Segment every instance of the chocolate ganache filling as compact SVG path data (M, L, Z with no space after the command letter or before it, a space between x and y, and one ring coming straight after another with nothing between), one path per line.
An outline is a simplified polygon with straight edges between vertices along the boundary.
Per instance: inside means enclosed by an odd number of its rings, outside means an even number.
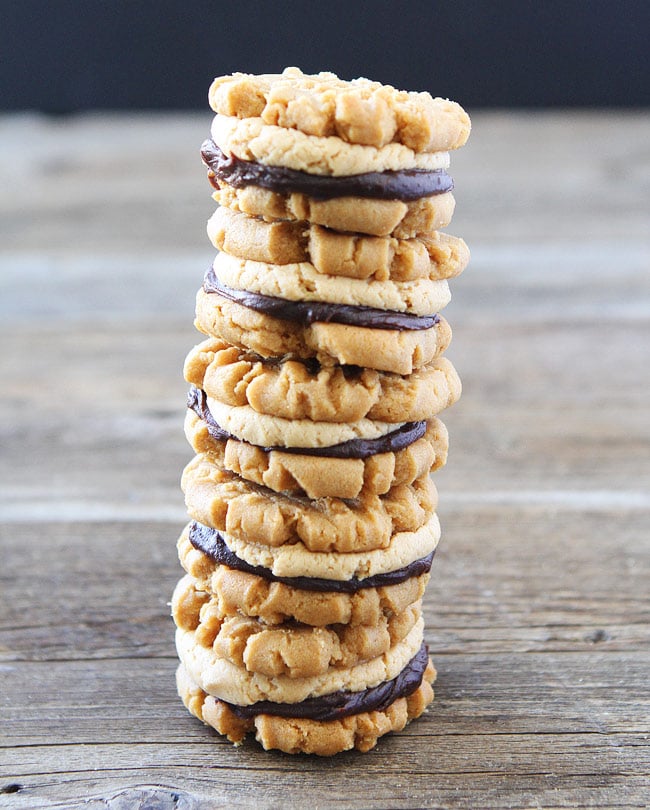
M384 711L399 698L413 694L421 684L428 662L428 647L423 643L420 649L404 668L394 679L358 692L352 692L340 690L329 694L307 699L293 704L259 701L248 706L239 706L223 701L239 718L248 719L260 714L266 714L291 718L305 718L321 721L334 720L364 712L377 711Z
M416 441L426 433L427 421L408 422L391 432L379 437L368 439L356 438L334 445L323 447L291 447L277 446L261 447L265 452L278 451L300 455L308 455L335 458L351 458L364 459L379 453L398 452ZM189 389L187 404L205 423L211 436L218 441L225 441L232 439L242 441L225 430L217 423L208 406L206 392L193 386Z
M428 329L436 325L440 319L438 314L423 316L369 307L313 301L291 301L245 290L235 289L222 284L211 266L204 276L203 289L206 293L218 294L236 303L275 318L292 321L308 326L316 322L325 323L331 322L363 327L390 330L421 330Z
M303 193L317 200L325 200L348 196L387 200L414 201L418 199L448 192L453 189L453 179L442 169L430 170L417 168L397 171L372 172L353 175L339 176L316 175L282 167L269 166L225 155L215 142L209 139L201 145L201 154L203 161L210 171L209 177L213 186L218 188L218 179L236 188L254 185L279 193Z
M228 548L219 531L193 520L189 526L188 536L192 546L219 564L223 564L230 568L261 577L268 581L279 582L300 590L323 592L354 593L367 588L395 585L428 572L431 568L435 550L423 558L416 560L400 569L371 576L361 579L354 577L348 580L331 580L322 578L301 576L291 577L283 577L274 575L271 570L265 567L252 565L243 560Z

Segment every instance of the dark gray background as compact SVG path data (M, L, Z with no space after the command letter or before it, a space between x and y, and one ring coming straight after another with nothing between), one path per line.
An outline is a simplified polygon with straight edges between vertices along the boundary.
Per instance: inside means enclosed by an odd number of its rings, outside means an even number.
M361 75L407 89L425 90L459 100L467 107L610 107L643 106L650 103L649 61L650 3L646 0L584 0L519 0L449 0L445 2L246 2L173 2L169 0L53 0L49 2L0 0L0 109L36 109L57 114L86 109L205 109L207 87L215 75L236 71L273 72L293 63L308 72L329 69L348 79Z

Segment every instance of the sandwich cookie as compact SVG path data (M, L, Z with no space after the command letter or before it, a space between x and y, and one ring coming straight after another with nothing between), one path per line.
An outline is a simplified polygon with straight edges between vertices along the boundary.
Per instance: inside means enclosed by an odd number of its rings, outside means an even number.
M294 621L318 627L336 624L355 625L376 625L391 615L401 613L422 597L429 575L433 552L394 571L362 579L353 577L346 581L303 577L279 577L266 568L250 565L230 551L218 534L207 527L189 523L178 539L178 554L182 566L195 582L199 590L208 592L215 598L219 611L224 615L240 614L257 618L269 625Z
M455 206L452 178L440 167L440 155L427 156L427 160L419 161L409 158L404 162L413 164L413 169L391 170L381 163L377 164L373 153L370 161L347 161L338 168L367 167L362 173L351 171L346 175L327 177L314 172L298 171L286 165L271 166L238 157L234 150L249 154L245 148L220 132L215 136L215 126L229 123L217 117L213 126L213 140L206 140L201 147L202 160L208 169L208 179L214 190L213 197L221 206L269 221L298 221L326 227L338 231L407 239L427 235L444 227L451 222ZM333 138L321 145L339 155L340 142ZM317 147L312 138L306 138L305 149ZM283 137L295 138L298 133L282 133ZM402 163L386 159L388 165ZM244 120L240 129L250 122ZM365 147L346 147L359 150ZM418 162L427 165L419 168Z
M257 740L266 750L277 749L290 754L302 753L329 756L354 748L363 752L371 750L381 736L394 731L400 731L412 720L420 716L435 697L431 685L435 681L436 671L428 658L421 676L415 667L409 669L404 677L395 679L384 686L358 693L339 693L339 703L357 706L370 705L369 709L326 720L297 716L287 718L273 713L275 706L267 703L260 706L260 712L245 716L233 706L207 693L194 682L182 664L177 669L177 690L185 705L192 714L236 744L242 743L247 733L254 732ZM294 707L295 712L313 707L305 702ZM342 714L337 705L331 713Z
M327 497L354 499L363 493L381 495L398 485L412 483L418 478L443 466L446 461L448 449L448 433L443 423L435 418L425 423L424 431L421 435L413 434L413 440L404 446L386 450L384 442L388 437L377 440L361 440L344 444L346 454L339 457L298 452L259 446L237 439L222 429L213 418L207 406L205 394L196 388L190 394L185 422L186 437L196 453L208 455L212 463L221 469L228 470L252 482L278 492L303 494L312 499Z
M406 375L430 363L445 351L451 340L451 329L444 318L436 314L425 317L364 307L288 301L279 298L227 288L209 273L197 294L195 327L201 332L257 354L264 358L316 359L321 365L350 365Z

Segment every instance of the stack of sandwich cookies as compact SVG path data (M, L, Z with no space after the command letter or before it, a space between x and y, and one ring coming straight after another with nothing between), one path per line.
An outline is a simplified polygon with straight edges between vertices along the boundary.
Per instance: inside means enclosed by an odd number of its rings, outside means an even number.
M462 145L469 134L469 119L457 104L360 80L344 83L331 74L308 76L292 68L279 75L222 77L214 81L209 97L216 116L202 153L219 207L207 227L218 253L197 296L196 327L208 337L188 354L184 372L190 386L185 431L196 455L184 471L182 485L191 521L178 541L179 556L186 573L172 597L179 655L178 689L190 711L236 743L252 730L265 748L328 755L354 747L368 751L384 733L401 729L433 700L434 670L423 642L421 602L441 528L436 515L437 493L429 474L447 461L447 431L437 415L460 397L460 380L444 354L452 331L439 312L450 300L448 280L463 271L469 256L464 241L439 232L454 212L448 150Z

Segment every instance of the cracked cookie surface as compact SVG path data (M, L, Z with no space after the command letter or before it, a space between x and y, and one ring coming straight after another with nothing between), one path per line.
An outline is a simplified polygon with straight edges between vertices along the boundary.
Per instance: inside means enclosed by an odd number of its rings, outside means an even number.
M450 361L443 357L409 375L388 374L369 369L332 366L311 369L304 363L293 360L273 363L265 362L256 355L244 352L223 340L209 338L193 348L185 359L184 374L186 380L206 392L207 396L232 407L251 406L255 412L292 420L310 419L314 421L355 422L364 418L392 423L402 423L429 419L458 400L461 392L461 383ZM259 444L270 446L277 443L266 439Z
M469 260L469 250L462 239L437 231L419 238L401 239L332 231L319 225L311 225L297 221L268 221L220 206L208 220L207 231L212 244L218 249L237 257L280 265L309 261L319 273L359 279L406 281L422 278L433 280L446 279L457 276L464 270Z
M360 551L337 552L333 551L313 552L300 542L273 547L224 533L223 538L227 546L236 556L250 565L263 567L279 578L311 577L329 580L349 580L353 578L361 579L401 569L417 560L423 559L434 551L440 538L440 525L435 512L426 523L415 531L394 533L386 547Z
M181 484L190 516L201 523L228 534L231 538L272 547L297 544L313 552L359 552L388 548L394 534L416 532L429 521L437 505L437 491L429 476L425 475L409 484L394 486L385 496L365 495L354 501L334 498L309 499L263 489L215 465L208 456L199 455L189 462L183 473Z
M340 690L358 692L395 678L420 649L423 637L423 621L421 616L402 640L397 642L384 653L372 659L344 669L330 668L324 673L301 678L284 675L269 676L256 672L249 672L218 656L212 648L206 648L196 641L196 631L177 628L176 633L177 652L189 675L203 690L225 701L241 706L247 706L257 702L267 700L280 703L297 703L310 698L326 695Z
M305 74L296 67L288 67L280 74L253 75L240 73L217 77L211 84L208 97L211 108L218 114L241 118L260 118L265 123L296 130L312 136L336 136L348 142L379 147L392 143L400 143L417 152L430 152L460 148L466 141L471 127L469 116L457 103L422 92L404 91L363 78L346 81L329 72Z
M378 200L351 196L322 200L310 197L303 193L281 193L252 185L241 188L235 188L222 181L211 179L214 188L213 199L221 205L238 212L270 221L291 221L322 226L336 231L402 239L425 237L447 226L451 222L455 206L454 195L450 192L407 202L396 200Z
M421 606L419 602L411 604L401 613L382 617L375 625L350 625L340 624L316 627L291 622L280 625L268 625L257 619L239 614L222 614L218 597L198 589L193 578L186 574L177 584L172 597L172 614L177 627L194 632L196 642L238 667L270 677L285 675L291 678L311 677L324 674L334 668L348 668L383 654L408 634L420 617Z

